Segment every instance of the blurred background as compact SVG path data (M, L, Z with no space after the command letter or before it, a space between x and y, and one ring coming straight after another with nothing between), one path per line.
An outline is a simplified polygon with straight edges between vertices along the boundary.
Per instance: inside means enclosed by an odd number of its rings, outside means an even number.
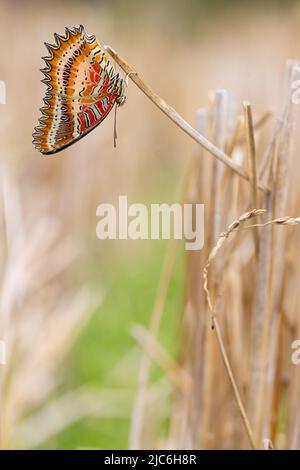
M261 156L272 134L276 117L284 108L287 59L300 59L300 2L215 0L89 1L0 1L0 79L6 83L6 105L0 105L0 182L1 186L0 251L1 274L0 337L6 344L7 365L1 366L0 439L3 448L37 448L62 449L83 448L124 449L131 447L210 448L247 447L240 420L228 390L216 402L217 409L229 408L223 417L223 432L219 435L217 417L198 417L197 391L184 420L180 414L187 401L176 392L180 374L195 374L186 364L198 355L198 364L202 362L201 343L194 348L189 341L189 288L193 272L182 247L162 241L99 241L96 237L96 207L102 202L116 203L119 195L127 194L129 202L175 202L180 200L189 170L200 150L197 145L175 126L130 82L127 91L127 103L118 113L118 146L113 149L113 116L109 116L95 131L57 156L42 159L30 142L38 118L45 87L40 81L45 49L43 42L53 42L53 32L64 33L64 28L83 24L88 34L95 34L100 43L110 45L134 67L151 87L195 127L197 108L213 109L214 90L227 89L230 102L229 135L243 110L243 99L251 103L255 122L268 112L272 113L256 144ZM163 314L153 351L144 351L145 331L163 299ZM288 190L296 201L299 164L294 152ZM229 223L247 209L245 186L234 208L228 209ZM252 300L251 279L247 278L245 292L239 284L241 303L247 305ZM277 416L279 428L284 428L288 413L285 394ZM200 439L194 420L209 420L207 435ZM146 429L141 429L139 400L147 402ZM297 285L299 272L289 270L288 287ZM193 430L187 441L174 432L176 428ZM242 342L230 355L237 369L240 350ZM143 396L142 360L149 374ZM277 428L278 446L289 447L281 440L286 431ZM218 367L214 353L208 359ZM297 310L298 299L293 299L293 312ZM246 371L239 383L245 388ZM197 283L203 285L198 267ZM295 206L290 205L289 215L294 215ZM296 448L300 442L293 432ZM203 194L199 202L209 202ZM227 379L222 370L222 379L227 386ZM238 284L233 276L233 288ZM146 362L150 354L151 367Z

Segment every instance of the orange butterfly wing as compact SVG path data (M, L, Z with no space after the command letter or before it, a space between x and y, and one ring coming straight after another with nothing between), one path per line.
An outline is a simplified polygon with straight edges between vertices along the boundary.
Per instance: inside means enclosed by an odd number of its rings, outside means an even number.
M82 25L72 30L66 27L65 36L54 35L57 44L53 45L46 44L50 56L44 57L47 66L42 71L46 77L41 81L47 85L47 89L44 99L44 105L41 109L42 115L33 135L33 145L44 155L54 154L69 146L80 139L102 122L116 103L117 99L123 95L124 81L114 69L109 60L94 36L87 35Z

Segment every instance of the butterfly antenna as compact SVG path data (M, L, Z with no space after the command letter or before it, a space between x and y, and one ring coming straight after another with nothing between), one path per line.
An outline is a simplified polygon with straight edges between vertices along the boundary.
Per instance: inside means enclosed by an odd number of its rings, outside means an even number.
M114 148L116 148L117 142L117 111L118 105L115 105L114 120Z

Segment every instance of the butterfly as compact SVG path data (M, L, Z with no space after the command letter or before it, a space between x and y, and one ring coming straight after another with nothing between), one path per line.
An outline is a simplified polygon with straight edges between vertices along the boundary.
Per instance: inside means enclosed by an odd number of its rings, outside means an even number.
M41 69L44 75L42 82L48 86L43 100L44 104L40 110L41 116L33 134L33 144L38 151L45 155L55 154L76 142L86 135L102 122L113 108L122 105L125 101L125 80L117 73L94 35L88 35L82 25L71 29L65 27L65 35L54 34L55 44L44 43L50 55L42 58L46 64L45 68Z

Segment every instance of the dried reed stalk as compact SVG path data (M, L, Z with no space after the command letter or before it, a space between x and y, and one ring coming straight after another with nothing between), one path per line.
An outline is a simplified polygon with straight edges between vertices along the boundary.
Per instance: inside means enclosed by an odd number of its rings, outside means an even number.
M266 222L253 224L242 227L241 225L252 218L257 217L265 213L266 209L256 209L243 214L229 226L227 230L221 234L216 244L210 254L207 262L203 271L204 287L211 316L212 328L216 330L216 334L221 354L234 394L248 437L252 448L256 449L255 441L255 437L253 432L244 406L229 362L221 332L217 318L217 312L215 303L212 299L208 284L209 280L208 275L209 269L213 260L214 260L228 237L233 233L243 229L251 229L261 227L267 227L271 225L276 225L291 226L300 225L300 217L294 217L286 216L270 220Z
M246 137L243 132L244 128L244 120L242 116L239 116L231 138L226 145L226 153L230 156L232 156L233 151L237 145L242 146L246 141ZM255 121L253 125L254 131L260 130L270 119L273 115L273 113L267 110L260 118Z
M207 331L207 337L205 353L204 384L203 421L202 427L204 432L202 436L202 444L204 448L210 448L210 437L213 421L212 415L213 409L212 403L219 400L218 393L214 388L215 370L215 358L217 354L216 345ZM207 229L208 247L210 248L220 232L224 223L223 216L223 189L221 184L224 173L224 168L219 166L216 161L212 161L212 169L210 191L210 214L212 214L209 225ZM212 123L211 130L212 140L215 145L223 150L225 148L227 135L227 124L229 99L227 90L216 90L212 108ZM217 263L214 267L211 278L213 295L218 292L222 267L221 263Z
M253 355L252 359L253 371L250 387L251 393L251 406L254 431L257 441L261 442L262 438L271 434L271 423L276 418L272 417L273 401L276 394L275 386L279 331L280 317L280 304L283 293L283 275L285 267L285 234L281 231L272 232L272 237L269 241L270 247L265 247L265 256L269 256L269 261L262 270L269 270L260 291L262 300L257 305L256 317L257 326L256 333L257 337L253 346ZM274 148L275 154L272 164L273 171L272 173L273 183L271 200L273 217L281 216L287 212L289 184L288 179L288 169L293 147L296 107L292 100L293 89L292 84L300 75L300 69L295 64L293 60L288 63L288 86L284 114L279 127L280 133L275 129L275 144ZM261 262L267 262L266 258Z
M232 159L207 139L199 133L179 115L179 113L170 106L145 83L140 77L136 70L133 68L114 50L109 45L103 46L103 47L108 53L125 72L126 74L157 107L188 135L212 155L227 166L241 177L247 181L249 181L249 176L240 165L236 164ZM267 188L261 182L258 182L258 188L264 192Z
M256 158L256 153L254 131L253 119L252 115L252 111L250 103L244 101L243 105L244 111L244 117L246 133L247 153L250 178L251 188L251 208L255 208L258 207L258 196L257 181ZM256 252L256 258L259 254L259 238L257 230L253 231L254 236L254 240Z

